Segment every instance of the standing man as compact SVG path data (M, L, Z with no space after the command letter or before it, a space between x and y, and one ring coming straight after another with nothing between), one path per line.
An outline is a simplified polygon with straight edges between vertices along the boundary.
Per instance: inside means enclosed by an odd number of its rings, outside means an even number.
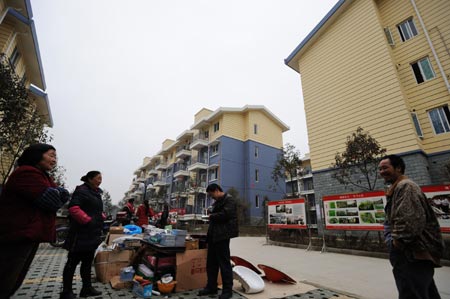
M222 188L216 184L211 184L207 187L206 191L215 201L212 206L212 211L209 217L209 225L207 235L208 250L207 255L207 284L205 288L199 291L198 295L201 296L213 294L217 294L217 282L219 268L221 274L223 285L222 292L218 299L227 299L232 298L233 277L230 256L230 239L238 236L238 230L237 207L236 201L228 194L223 192Z
M425 196L418 185L404 175L405 163L399 156L389 155L382 158L379 164L379 172L387 184L392 184L386 193L387 199L386 209L385 236L389 250L391 263L396 284L399 294L399 299L411 298L424 299L440 299L439 294L433 279L435 267L440 267L440 259L443 253L443 244L439 224L433 211Z

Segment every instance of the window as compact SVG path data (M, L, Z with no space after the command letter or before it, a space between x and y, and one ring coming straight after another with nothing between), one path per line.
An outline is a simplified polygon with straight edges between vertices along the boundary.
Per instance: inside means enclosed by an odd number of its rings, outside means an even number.
M259 170L257 169L255 169L255 182L258 182L259 180Z
M417 30L412 18L409 19L397 25L399 32L401 38L403 42L408 40L419 34L418 33Z
M213 168L215 169L211 169L210 172L210 181L217 180L218 178L218 168Z
M255 158L258 158L259 154L259 147L257 146L255 146L255 150L254 154Z
M428 114L434 130L435 134L440 134L448 132L450 132L450 124L449 126L450 118L450 112L448 106L444 106L428 111Z
M218 122L214 124L214 128L213 131L215 132L219 131L219 122Z
M422 130L420 125L419 120L416 113L414 112L412 112L411 115L416 131L416 132L419 137L423 137L423 135Z
M258 134L258 125L256 124L254 124L254 134Z
M203 133L204 139L208 140L209 138L209 131L204 131Z
M256 195L255 198L255 207L258 208L259 208L260 202L259 204L260 199L259 201L259 195Z
M430 61L428 57L425 57L411 64L417 83L419 84L432 79L436 76L435 75L433 69L432 69Z
M388 42L388 44L393 46L395 44L394 41L392 34L390 30L390 28L386 27L385 29L384 27L384 31Z
M213 155L217 155L219 150L219 144L214 144L216 145L212 145L211 148L211 156Z
M18 47L15 47L10 57L10 63L12 67L15 67L16 66L19 59L20 58L20 54L17 48Z

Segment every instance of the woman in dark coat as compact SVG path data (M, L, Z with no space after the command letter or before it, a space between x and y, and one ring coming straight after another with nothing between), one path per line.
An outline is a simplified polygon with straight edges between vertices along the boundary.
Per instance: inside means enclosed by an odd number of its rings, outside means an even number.
M68 190L57 186L47 173L56 166L56 152L53 146L46 144L35 144L26 148L18 160L19 167L13 171L3 189L0 199L0 298L9 298L21 285L36 253L40 242L55 241L55 224L56 212L69 198Z
M92 287L91 280L91 267L94 257L95 252L101 241L102 230L105 217L103 212L102 191L99 187L102 181L102 174L98 171L90 171L80 179L85 183L76 188L73 194L69 205L70 223L69 234L64 245L68 251L68 258L63 273L63 291L60 297L62 299L71 299L75 298L72 287L73 276L77 265L81 262L80 273L82 280L82 288L80 293L80 297L98 296L101 292Z

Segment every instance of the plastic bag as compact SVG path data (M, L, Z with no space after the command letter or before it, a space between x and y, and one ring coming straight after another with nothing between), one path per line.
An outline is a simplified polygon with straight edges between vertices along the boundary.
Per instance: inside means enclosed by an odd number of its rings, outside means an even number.
M125 234L134 235L134 234L138 234L142 233L142 228L138 226L131 224L124 226L124 230Z

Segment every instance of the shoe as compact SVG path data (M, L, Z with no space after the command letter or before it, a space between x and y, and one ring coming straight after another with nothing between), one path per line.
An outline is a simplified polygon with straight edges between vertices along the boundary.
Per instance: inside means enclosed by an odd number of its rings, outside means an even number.
M221 296L220 294L219 299L229 299L233 297L233 296L232 292L227 291L225 292L222 291Z
M76 298L73 292L74 291L63 291L60 295L60 299L74 299Z
M203 288L205 289L201 289L198 293L198 296L213 295L217 294L217 288L216 290L212 290L207 288Z
M97 290L91 286L91 287L82 288L80 293L80 297L84 297L82 298L93 296L97 296L102 294L102 292Z

